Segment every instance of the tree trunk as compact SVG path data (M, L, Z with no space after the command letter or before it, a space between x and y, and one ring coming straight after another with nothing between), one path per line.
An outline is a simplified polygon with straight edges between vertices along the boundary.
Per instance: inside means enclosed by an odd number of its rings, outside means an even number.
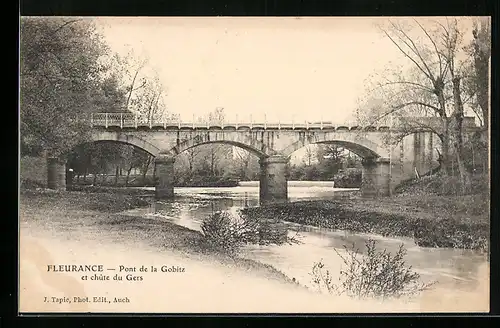
M212 176L215 176L215 158L214 160L215 156L214 151L212 151L211 156L211 172Z
M149 166L151 162L152 156L149 155L146 162L145 166L143 168L142 180L144 185L146 185L146 176Z
M119 166L117 165L115 169L115 180L114 185L116 186L118 185L119 171Z
M125 186L128 186L129 178L131 171L133 167L131 164L129 168L127 171L126 179L125 184Z
M441 141L442 145L441 164L440 162L442 172L445 176L450 174L450 151L449 146L450 142L449 123L449 119L446 113L446 103L445 98L443 92L443 86L436 86L437 91L436 92L438 99L440 111L439 114L442 120L442 126L443 128Z
M463 140L463 124L464 110L460 92L460 77L454 77L452 81L453 85L454 108L453 121L453 144L456 155L457 164L459 172L462 189L462 193L465 194L470 187L471 181L468 173L465 168L463 161L464 157Z
M93 181L93 185L96 186L97 178L97 173L94 173Z

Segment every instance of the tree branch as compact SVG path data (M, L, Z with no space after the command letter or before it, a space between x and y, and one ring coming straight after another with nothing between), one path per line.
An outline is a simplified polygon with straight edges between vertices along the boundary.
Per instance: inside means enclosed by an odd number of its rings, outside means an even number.
M440 52L434 40L433 39L429 34L423 27L415 18L414 20L419 26L433 44L435 50L438 57L440 70L440 75L443 75L441 57Z
M373 124L385 117L395 112L411 105L419 105L427 107L433 109L436 113L440 114L440 109L437 107L423 102L415 101L411 101L413 102L409 102L396 106L395 106L390 110L383 114L379 116L369 124Z
M416 86L424 90L431 92L433 92L433 89L429 88L429 87L419 83L406 81L390 81L386 78L384 78L390 82L384 83L379 83L378 89L388 85L403 84L411 85ZM372 89L371 91L373 91Z
M413 47L413 48L402 38L400 38L402 42L403 42L407 45L409 49L413 51L413 52L420 60L427 70L429 78L433 81L433 84L436 80L430 69L420 53L417 46L416 45L412 39L401 29L398 29L393 23L393 27L398 31L410 42Z

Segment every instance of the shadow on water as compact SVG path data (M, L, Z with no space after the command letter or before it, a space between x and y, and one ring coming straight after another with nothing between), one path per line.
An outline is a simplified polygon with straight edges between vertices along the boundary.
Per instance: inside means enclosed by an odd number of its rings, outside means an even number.
M378 249L385 249L393 254L397 252L402 243L407 251L406 261L415 271L419 273L424 281L435 281L460 290L472 290L478 285L478 267L486 262L485 257L470 250L422 248L417 246L411 238L393 238L314 227L287 222L290 236L295 236L301 243L297 245L269 246L249 245L242 250L243 257L272 265L307 286L311 280L310 273L314 263L322 260L334 275L340 271L342 261L333 249L343 252L344 246L358 250L362 255L366 251L365 244L370 239L376 239ZM258 182L256 186L249 184L232 188L176 188L176 197L170 201L157 201L148 208L134 209L126 213L143 215L152 219L171 222L200 232L203 219L218 211L236 212L239 208L259 206ZM289 201L296 201L306 199L331 199L337 196L331 185L323 183L318 184L307 183L289 186ZM342 196L342 192L336 194Z

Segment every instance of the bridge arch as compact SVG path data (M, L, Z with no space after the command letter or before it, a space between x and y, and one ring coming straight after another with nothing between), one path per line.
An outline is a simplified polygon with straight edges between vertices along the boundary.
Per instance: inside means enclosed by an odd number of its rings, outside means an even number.
M362 158L376 158L385 157L380 152L379 148L380 148L377 144L369 140L363 140L363 142L359 142L347 140L339 139L330 139L332 140L309 141L300 140L292 144L283 150L283 155L289 157L296 151L304 147L314 144L336 144L345 148L349 150Z
M277 152L258 139L245 136L238 134L226 134L223 139L219 139L211 140L209 134L202 135L197 135L194 137L180 142L167 152L173 156L175 156L194 147L206 144L212 144L216 143L232 145L246 150L260 158L264 158L273 155L277 154Z
M144 140L141 138L131 134L128 134L102 131L98 133L93 133L90 142L104 142L108 141L111 142L115 142L132 145L145 151L154 157L157 157L160 152L160 148L157 147L153 144Z

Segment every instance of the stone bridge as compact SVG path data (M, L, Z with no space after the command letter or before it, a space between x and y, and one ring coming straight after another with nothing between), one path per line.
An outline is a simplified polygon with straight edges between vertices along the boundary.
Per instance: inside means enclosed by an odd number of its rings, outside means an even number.
M286 166L291 156L296 150L311 144L330 143L342 146L363 158L362 183L361 190L363 196L372 197L389 195L394 187L401 181L414 176L417 172L422 175L438 165L437 159L440 146L439 140L435 134L428 132L417 133L407 136L396 146L389 146L385 141L389 133L399 133L398 128L390 128L386 126L370 126L366 127L335 125L328 122L295 124L241 122L212 125L204 123L162 122L141 122L129 114L94 114L90 122L93 127L93 142L109 141L129 144L142 149L154 156L157 176L156 194L157 198L169 198L174 196L173 175L175 156L195 146L212 143L224 143L243 148L259 157L261 169L260 180L260 204L287 201L287 181ZM63 185L63 178L60 174L58 179L56 166L61 165L53 161L49 165L49 185Z

